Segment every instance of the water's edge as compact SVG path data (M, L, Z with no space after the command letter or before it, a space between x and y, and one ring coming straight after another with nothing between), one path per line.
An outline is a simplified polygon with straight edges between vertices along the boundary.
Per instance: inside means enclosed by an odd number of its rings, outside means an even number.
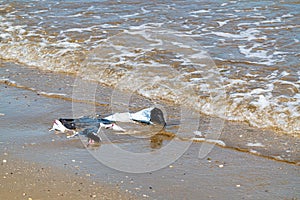
M94 101L83 99L73 99L73 92L76 76L73 74L57 73L46 71L40 71L40 69L23 67L12 63L2 62L0 70L2 75L0 83L11 86L30 91L48 98L55 98L75 103L80 103L84 105L89 105L97 107L102 114L111 112L111 97L114 89L99 84L98 86ZM258 129L250 126L244 123L225 121L224 127L222 127L222 133L218 139L225 143L225 147L253 154L267 158L299 165L299 137L277 133L271 130ZM180 117L177 112L181 111L176 109L176 105L165 102L152 101L138 95L134 95L132 102L129 108L133 110L138 110L150 106L154 103L163 107L168 116L169 124L166 129L167 132L175 133L180 125ZM201 119L193 119L196 120L200 120L199 130L208 138L210 137L207 133L209 128L211 125L212 118L207 116L201 116ZM85 115L92 115L89 113L85 113ZM98 96L98 98L96 94L102 94ZM49 125L52 123L49 120ZM63 116L57 116L58 118ZM72 116L64 116L68 117Z

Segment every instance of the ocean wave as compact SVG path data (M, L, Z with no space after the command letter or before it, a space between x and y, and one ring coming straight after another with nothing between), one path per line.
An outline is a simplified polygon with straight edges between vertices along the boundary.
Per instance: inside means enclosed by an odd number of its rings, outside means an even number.
M30 2L26 7L21 1L18 3L8 3L0 6L0 58L17 62L47 70L76 73L86 79L95 80L115 88L136 92L151 99L160 99L189 106L200 112L230 120L247 122L253 126L261 128L270 128L294 135L300 135L300 76L298 54L299 39L292 36L299 30L293 11L288 9L283 13L277 11L275 4L269 7L275 12L271 15L265 12L265 5L257 1L255 6L246 2L212 3L209 7L193 8L185 2L175 2L173 6L163 4L163 8L170 8L171 12L163 12L162 8L147 2L141 2L143 8L130 5L131 10L105 1L106 9L101 5L87 3L76 8L71 4L49 2L45 5L38 2ZM118 9L119 15L107 11L110 6L114 9ZM161 15L152 15L160 11Z

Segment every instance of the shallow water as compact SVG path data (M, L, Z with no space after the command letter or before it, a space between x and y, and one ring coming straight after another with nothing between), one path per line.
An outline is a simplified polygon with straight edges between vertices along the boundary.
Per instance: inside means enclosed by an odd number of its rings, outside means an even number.
M160 99L183 104L203 113L235 121L242 121L259 128L269 128L293 135L300 135L300 109L299 32L299 12L300 6L297 1L282 1L278 2L268 1L215 1L205 2L193 0L183 1L163 1L159 2L145 1L65 1L1 1L0 8L0 58L22 63L28 66L33 66L54 71L79 72L82 77L95 80L122 90L134 91L152 99Z
M47 166L55 166L66 169L79 177L85 176L94 181L108 183L131 194L136 194L140 198L163 199L191 199L207 198L219 199L226 198L273 199L296 198L300 195L298 187L299 178L298 174L299 166L282 162L278 162L249 154L235 151L229 148L222 148L215 146L206 158L199 158L198 154L204 143L192 143L180 158L166 166L162 166L159 170L151 172L138 174L121 171L108 165L94 155L105 146L116 145L130 153L154 152L158 150L151 145L151 138L138 138L133 135L118 135L110 132L106 133L114 143L104 143L98 148L87 150L84 146L86 139L81 140L77 138L67 139L65 135L48 132L52 121L56 117L67 117L72 116L72 101L40 95L35 91L12 87L5 84L0 84L1 100L0 109L3 114L0 118L1 133L0 138L0 151L8 163L15 157L38 163ZM284 152L275 139L266 135L263 139L257 137L260 130L242 127L240 123L234 126L230 124L222 135L230 135L228 139L220 137L230 146L230 142L241 145L243 141L239 141L233 136L242 135L241 140L254 143L258 141L265 144L268 138L275 149L265 152L264 156L270 156ZM19 75L12 73L10 77L20 83L32 79L47 85L47 80L59 79L59 74L41 72L18 67ZM172 128L172 112L168 109L169 113L167 131L176 130ZM286 148L298 148L298 144L290 144L288 140L277 138L287 144ZM99 106L97 111L104 114L108 106ZM120 163L124 165L134 162L127 157ZM291 153L294 160L298 158L297 149ZM170 140L164 139L160 148L164 148ZM178 144L189 142L174 138ZM41 91L44 85L36 85L35 88ZM206 125L208 120L203 117L201 124ZM21 80L24 74L30 74L30 77L24 76L28 80ZM115 159L115 152L111 151L109 155ZM161 164L165 160L156 160L156 164ZM53 81L53 87L57 90L56 83ZM84 107L75 101L74 105ZM61 91L68 92L64 86ZM137 100L136 105L145 105L144 103L140 104ZM71 77L65 77L65 82ZM10 72L15 71L12 66ZM173 156L169 150L169 156Z
M167 125L164 130L159 127L145 126L129 123L119 123L127 132L118 134L108 130L104 132L104 144L114 143L126 151L148 153L157 151L172 144L174 149L187 148L191 145L191 140L198 134L202 135L197 141L202 140L198 143L199 147L198 156L204 158L207 154L206 150L211 150L203 140L228 148L246 152L261 156L291 163L299 164L299 137L295 137L285 134L279 134L273 131L255 128L245 123L224 121L204 115L198 115L191 110L185 109L175 104L167 104L161 101L155 101L130 93L130 100L128 105L122 104L115 106L111 104L115 90L100 84L96 85L95 94L90 102L80 96L74 96L74 85L79 83L79 79L72 75L41 71L37 69L24 67L11 63L1 63L0 72L2 76L0 87L1 97L0 113L2 130L11 134L1 134L3 142L11 136L23 139L14 142L24 143L23 138L36 138L31 141L26 141L27 145L32 143L44 145L48 148L59 147L63 148L67 145L71 150L78 147L83 148L78 139L68 141L64 135L54 135L48 132L54 119L87 116L93 117L97 115L105 117L117 111L126 111L135 112L145 108L155 106L162 109ZM93 82L81 80L81 85L93 85ZM118 93L121 98L129 94Z

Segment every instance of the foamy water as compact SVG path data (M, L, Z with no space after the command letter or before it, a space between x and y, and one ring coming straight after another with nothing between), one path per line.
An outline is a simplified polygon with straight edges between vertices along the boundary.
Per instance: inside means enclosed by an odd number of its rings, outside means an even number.
M300 132L300 82L299 51L300 44L299 3L289 1L273 2L261 1L257 2L231 1L199 2L195 0L162 2L140 1L133 2L129 1L120 2L102 1L93 2L87 1L69 1L65 2L51 1L0 1L0 58L53 71L78 72L87 79L92 79L119 89L133 91L153 99L161 99L190 106L203 113L236 121L244 121L256 127L273 129L298 136Z

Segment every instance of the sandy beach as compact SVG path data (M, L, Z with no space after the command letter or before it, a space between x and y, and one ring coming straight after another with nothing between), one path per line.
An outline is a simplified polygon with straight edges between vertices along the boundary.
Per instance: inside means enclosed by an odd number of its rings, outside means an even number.
M248 152L237 151L233 148L223 148L215 145L205 158L198 158L199 150L203 143L193 143L183 155L173 163L156 171L138 174L119 171L106 166L93 157L85 148L81 140L77 139L68 139L63 135L58 135L48 132L54 118L72 116L72 86L74 79L71 75L50 73L22 67L7 63L0 68L7 81L2 81L0 90L1 94L0 118L1 132L0 140L1 144L0 156L1 160L0 193L1 199L119 199L292 199L300 199L299 180L299 168L297 164L299 158L297 140L290 140L295 143L290 146L291 160L296 163L279 161L271 157L255 155ZM109 100L105 98L110 96L110 88L100 87L101 101L97 108L102 113L109 112ZM233 127L226 126L225 131L220 138L226 143L230 143L229 133L233 135L241 132L237 125ZM150 149L148 139L142 141L141 145L135 142L122 144L130 148ZM134 104L138 107L151 105L147 100L141 100L137 97ZM76 106L85 108L86 103L77 101ZM244 140L240 139L239 145L249 142L250 136ZM285 149L279 146L276 153L280 155ZM266 149L267 153L275 151L276 147ZM243 131L249 134L250 128ZM273 145L278 143L269 143Z
M299 16L300 4L295 1L201 1L197 0L147 1L92 1L88 0L48 1L24 0L0 1L0 200L21 199L27 200L46 199L113 199L194 200L203 199L258 200L300 200L300 79L299 56L300 35ZM76 129L53 128L54 124L59 126L60 120L66 122L76 122L67 127ZM92 137L96 140L88 140L87 136Z
M59 169L55 167L41 165L34 162L30 162L22 160L16 160L2 154L1 159L1 164L0 195L1 199L22 199L26 200L61 199L79 199L77 200L86 199L136 199L131 195L129 195L115 187L109 186L104 184L100 184L90 180L83 176L73 174L65 170Z

